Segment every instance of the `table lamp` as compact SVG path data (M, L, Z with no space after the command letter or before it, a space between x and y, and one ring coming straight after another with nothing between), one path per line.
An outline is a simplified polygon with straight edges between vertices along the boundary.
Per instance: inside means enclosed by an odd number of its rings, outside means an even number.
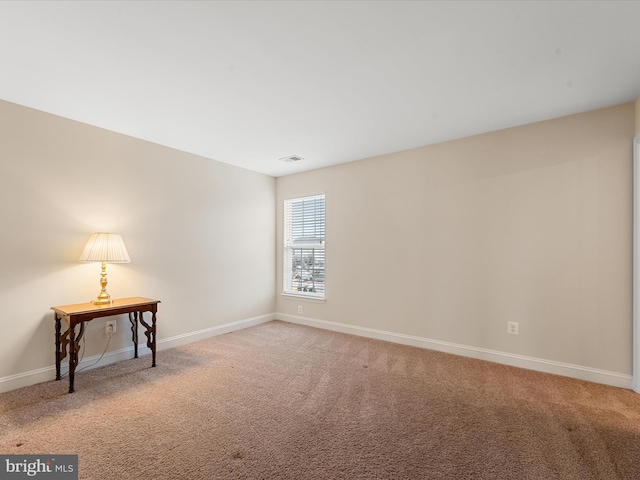
M93 233L87 242L79 261L84 262L102 262L101 276L100 280L101 290L97 298L92 301L93 304L98 305L109 304L113 302L106 290L107 282L106 263L130 263L130 258L125 245L120 235L108 233Z

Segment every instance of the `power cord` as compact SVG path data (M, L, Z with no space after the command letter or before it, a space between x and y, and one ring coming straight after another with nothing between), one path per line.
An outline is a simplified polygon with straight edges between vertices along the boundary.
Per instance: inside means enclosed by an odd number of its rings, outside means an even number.
M104 350L100 356L93 364L85 366L80 369L75 370L75 373L78 373L97 364L102 359L108 348L112 335L108 335L108 339ZM78 362L79 365L83 360L86 349L85 337L83 335L82 342L82 352L81 357ZM66 376L70 373L68 371L60 376L61 378Z

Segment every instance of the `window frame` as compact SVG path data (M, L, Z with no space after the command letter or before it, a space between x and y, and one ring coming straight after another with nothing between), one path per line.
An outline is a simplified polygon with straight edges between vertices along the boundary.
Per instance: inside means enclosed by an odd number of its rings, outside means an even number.
M326 197L324 193L293 197L283 200L283 235L282 250L283 254L282 295L320 302L324 302L326 297L325 277L326 245ZM309 202L322 199L322 211L319 221L316 217L317 212L313 213L315 221L305 222L299 218L300 213L294 214L293 211L295 203ZM301 251L298 255L300 263L300 279L297 289L294 283L294 260L296 256L295 250ZM306 250L313 260L310 268L303 268ZM320 292L315 292L316 284L316 273L322 277L321 283L322 287ZM304 280L306 285L311 285L314 290L298 289ZM302 235L294 239L293 228L301 229ZM316 261L316 251L321 251L320 258ZM302 275L308 275L311 271L311 277L305 280ZM312 231L314 235L306 237L304 235ZM304 209L304 205L295 207ZM292 218L298 214L298 219ZM318 237L318 242L314 241Z

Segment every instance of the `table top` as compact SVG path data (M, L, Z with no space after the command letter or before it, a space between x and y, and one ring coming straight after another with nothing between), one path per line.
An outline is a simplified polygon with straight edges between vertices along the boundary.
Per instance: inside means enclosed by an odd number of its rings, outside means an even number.
M160 303L160 301L143 297L129 297L131 298L115 299L110 304L96 305L90 302L88 303L75 304L51 307L51 309L63 316L71 315L75 315L100 311L106 311L135 306L140 305L147 305Z

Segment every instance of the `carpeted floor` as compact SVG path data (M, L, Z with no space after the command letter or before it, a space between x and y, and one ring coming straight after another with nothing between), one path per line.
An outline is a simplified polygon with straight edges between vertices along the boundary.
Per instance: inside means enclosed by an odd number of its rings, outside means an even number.
M325 479L530 479L541 480L640 479L640 396L630 391L434 352L276 321L158 353L158 367L150 369L148 356L76 374L76 394L67 394L68 380L52 381L0 395L0 453L79 454L80 479L291 479L302 480Z

